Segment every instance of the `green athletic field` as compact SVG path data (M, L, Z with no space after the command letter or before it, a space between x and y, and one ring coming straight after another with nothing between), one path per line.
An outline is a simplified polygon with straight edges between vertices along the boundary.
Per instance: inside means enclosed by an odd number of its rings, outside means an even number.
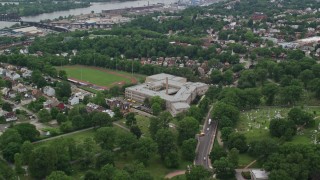
M64 66L60 67L57 67L57 69L61 69L66 71L68 78L97 85L99 86L110 87L116 85L122 85L126 83L132 83L136 81L136 79L131 77L131 74L122 72L119 72L111 70L100 68L81 66Z

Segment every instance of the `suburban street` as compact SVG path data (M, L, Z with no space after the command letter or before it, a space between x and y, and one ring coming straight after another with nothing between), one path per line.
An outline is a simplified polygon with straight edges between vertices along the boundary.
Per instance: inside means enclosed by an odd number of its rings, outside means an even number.
M49 127L44 124L39 122L39 120L36 114L24 107L20 104L15 104L13 101L6 99L3 98L2 100L9 103L14 105L14 108L18 108L18 109L26 111L29 115L33 115L34 119L33 117L29 122L31 124L35 125L37 129L37 130L41 130L45 128L47 128ZM15 122L18 123L22 123L19 121Z
M205 167L207 169L211 169L211 163L209 159L209 155L213 145L217 130L217 122L212 120L211 123L212 124L209 124L209 120L211 117L211 112L212 108L211 108L206 118L206 120L203 127L204 136L198 136L198 145L196 151L196 157L194 163L196 165L201 165Z

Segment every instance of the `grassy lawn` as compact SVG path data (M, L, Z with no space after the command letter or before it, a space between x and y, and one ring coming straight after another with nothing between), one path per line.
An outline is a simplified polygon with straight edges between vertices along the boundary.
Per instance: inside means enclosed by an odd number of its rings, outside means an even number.
M287 114L290 110L290 108L272 107L264 107L264 108L242 112L240 116L240 120L237 125L236 130L239 132L244 134L249 142L256 140L260 140L264 138L270 138L269 130L269 126L270 120L276 117L287 117ZM301 130L293 139L291 142L299 144L306 144L311 143L313 131L317 129L320 122L320 118L318 117L316 120L316 127ZM320 107L304 107L304 110L313 114L315 110L316 116L320 116Z
M155 155L150 161L149 164L146 168L147 172L148 170L152 176L157 180L164 179L165 176L169 173L176 170L185 170L187 166L192 164L192 162L182 160L181 159L179 168L175 169L169 169L164 166L162 161L160 159L159 155ZM132 163L134 160L134 158L132 154L128 154L126 157L122 156L117 156L115 164L117 165L115 166L121 169L126 165Z
M186 180L186 175L179 175L177 176L176 176L170 179L173 180Z
M245 167L253 161L255 160L255 158L248 155L249 154L243 153L245 154L239 154L239 165L237 166L241 167Z
M144 136L149 137L150 137L149 127L150 121L151 120L147 117L139 115L136 115L135 118L136 118L138 127L140 128ZM125 123L127 121L124 119L122 119L116 122L119 123L119 124L127 127Z
M137 120L137 124L141 130L143 134L143 135L148 137L150 136L149 127L150 123L150 119L147 117L142 116L138 115L135 116Z
M84 81L101 86L110 86L115 85L118 83L116 82L121 82L130 83L131 74L129 75L128 76L129 73L126 74L123 72L112 71L112 70L103 71L103 69L99 70L100 69L94 69L93 67L77 66L64 66L62 67L57 67L57 69L61 69L66 71L68 77ZM108 73L111 72L113 73ZM112 74L115 73L117 74Z

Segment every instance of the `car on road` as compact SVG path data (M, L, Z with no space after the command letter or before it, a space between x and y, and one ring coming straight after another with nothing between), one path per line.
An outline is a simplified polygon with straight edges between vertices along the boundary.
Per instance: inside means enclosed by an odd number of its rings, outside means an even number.
M205 136L205 134L206 133L202 132L198 135L201 137L201 136Z
M204 157L204 162L206 159L206 157Z
M209 128L207 128L207 131L209 131Z

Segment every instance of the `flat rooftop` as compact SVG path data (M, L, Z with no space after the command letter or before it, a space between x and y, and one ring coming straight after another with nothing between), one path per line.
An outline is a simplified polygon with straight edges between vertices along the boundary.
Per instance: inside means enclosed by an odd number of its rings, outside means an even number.
M208 86L207 84L198 82L195 83L191 82L186 82L186 78L174 76L172 75L162 73L160 74L159 74L147 77L146 82L146 83L130 87L127 88L127 90L138 92L142 94L150 97L155 96L159 96L163 99L169 102L186 102L191 95L191 94L195 92L197 88ZM166 78L168 78L168 95L166 92Z

